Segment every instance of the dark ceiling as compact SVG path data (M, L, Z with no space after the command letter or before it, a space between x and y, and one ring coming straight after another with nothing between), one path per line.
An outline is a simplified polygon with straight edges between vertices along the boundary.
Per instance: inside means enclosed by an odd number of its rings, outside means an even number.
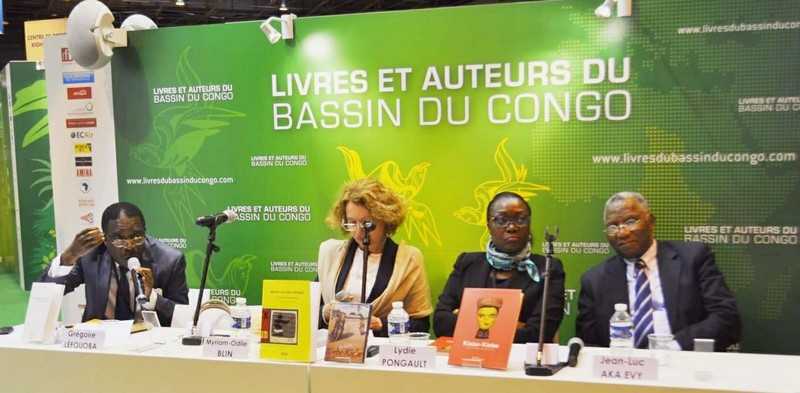
M185 6L175 5L176 0L101 0L113 13L117 25L128 16L135 13L143 14L154 20L159 27L220 23L262 19L287 12L280 9L283 4L293 13L299 17L402 10L510 2L512 0L184 0ZM0 0L3 4L5 24L5 35L0 35L0 67L11 60L24 60L24 21L67 17L79 0Z

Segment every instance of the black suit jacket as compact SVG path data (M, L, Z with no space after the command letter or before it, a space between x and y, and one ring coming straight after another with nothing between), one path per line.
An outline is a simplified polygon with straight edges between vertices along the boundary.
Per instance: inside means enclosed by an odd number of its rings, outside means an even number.
M453 336L457 318L453 311L460 308L461 301L464 288L486 288L492 268L488 263L485 253L473 252L459 255L443 291L439 297L434 315L433 329L436 336ZM521 289L524 296L519 318L525 325L517 329L514 338L514 343L538 342L542 307L542 298L544 290L544 275L539 283L535 282L524 271L514 271L506 288ZM551 276L544 338L545 342L551 342L558 329L563 317L565 275L561 261L554 257L551 269ZM533 255L533 262L542 274L545 270L545 256Z
M690 242L658 241L657 246L658 269L669 323L674 337L684 350L692 350L695 338L715 338L715 350L722 351L739 340L741 332L741 320L736 302L715 262L715 256L708 246L702 243ZM587 271L581 278L581 289L579 299L579 311L576 322L576 333L586 345L609 347L609 321L614 311L614 303L629 304L628 287L626 276L626 265L621 256L615 256Z
M157 296L157 300L155 308L162 326L170 326L175 304L188 304L188 288L186 283L185 270L186 264L184 255L179 251L147 235L146 237L141 265L152 270L154 277L154 289L158 288L162 289L162 294ZM65 285L65 293L69 293L81 284L85 284L86 298L86 308L83 314L83 321L94 319L105 319L105 310L108 299L109 286L112 275L112 268L115 264L105 246L101 245L77 261L70 273L63 277L51 278L48 274L50 264L43 272L39 281L46 282L54 282Z

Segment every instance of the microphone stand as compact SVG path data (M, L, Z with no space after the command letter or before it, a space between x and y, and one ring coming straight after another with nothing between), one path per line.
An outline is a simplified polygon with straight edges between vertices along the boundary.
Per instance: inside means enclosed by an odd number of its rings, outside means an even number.
M370 250L369 252L370 240L370 233L374 227L373 225L361 226L364 232L363 245L363 272L362 276L361 297L361 303L366 303L367 294L366 296L367 275L368 261Z
M202 344L202 337L198 335L197 328L201 305L206 282L211 255L214 252L219 252L220 248L214 243L216 235L216 229L218 224L215 223L209 227L208 243L206 249L205 257L196 307L194 316L191 336L182 338L182 344L185 345L198 346Z
M553 243L557 237L559 232L558 227L555 227L555 233L550 235L549 227L546 227L544 236L547 243L545 251L546 256L546 260L544 276L544 284L542 302L542 310L540 320L539 337L536 364L525 364L525 371L526 375L539 376L552 376L566 366L568 362L560 362L555 365L542 365L545 326L547 311L547 300L549 295L550 279L550 271L552 263L553 253Z

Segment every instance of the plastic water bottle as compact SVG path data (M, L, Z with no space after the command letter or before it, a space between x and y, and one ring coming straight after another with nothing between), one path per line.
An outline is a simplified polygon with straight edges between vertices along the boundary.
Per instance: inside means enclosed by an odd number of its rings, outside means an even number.
M250 338L251 318L251 314L247 307L245 298L241 297L236 297L236 305L231 308L231 316L233 320L231 337L238 338Z
M387 319L388 321L388 331L390 343L398 345L409 345L409 316L403 308L403 301L396 301L392 303L393 310L389 314Z
M631 316L627 311L627 304L621 303L615 304L615 312L612 316L609 323L609 331L610 346L612 353L619 354L628 354L634 345L633 334L633 324Z

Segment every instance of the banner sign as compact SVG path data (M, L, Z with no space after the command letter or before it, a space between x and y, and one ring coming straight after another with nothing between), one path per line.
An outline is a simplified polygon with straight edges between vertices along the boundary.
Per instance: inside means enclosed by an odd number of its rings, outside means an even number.
M554 250L566 267L567 303L559 337L573 337L580 274L614 254L603 232L603 202L616 191L633 190L645 194L656 217L656 239L709 242L744 315L743 351L800 353L800 348L779 342L800 327L800 311L791 300L800 297L798 226L798 72L800 4L736 0L710 5L688 0L637 2L633 18L596 18L594 11L600 0L574 0L494 5L296 19L294 39L270 44L255 22L130 32L128 48L117 48L112 59L120 198L139 204L147 216L148 232L186 253L190 285L198 286L208 231L194 225L194 218L231 208L239 213L239 221L219 228L208 281L212 296L235 292L257 301L263 279L315 279L319 242L345 235L325 226L324 220L345 182L370 175L399 191L408 201L409 215L394 237L422 249L435 302L459 253L484 250L489 238L485 219L488 200L500 190L521 193L532 205L534 251L541 253L545 226L561 228Z
M118 201L115 145L114 126L111 99L112 94L110 64L98 70L86 70L76 63L69 52L66 36L48 38L45 40L48 104L50 127L51 159L62 164L52 167L53 177L54 206L57 228L57 250L62 251L69 245L80 230L90 226L101 227L100 218L105 207Z
M43 61L45 56L44 49L44 41L46 37L62 35L66 34L67 18L27 21L24 22L25 39L26 55L26 59L30 61Z

